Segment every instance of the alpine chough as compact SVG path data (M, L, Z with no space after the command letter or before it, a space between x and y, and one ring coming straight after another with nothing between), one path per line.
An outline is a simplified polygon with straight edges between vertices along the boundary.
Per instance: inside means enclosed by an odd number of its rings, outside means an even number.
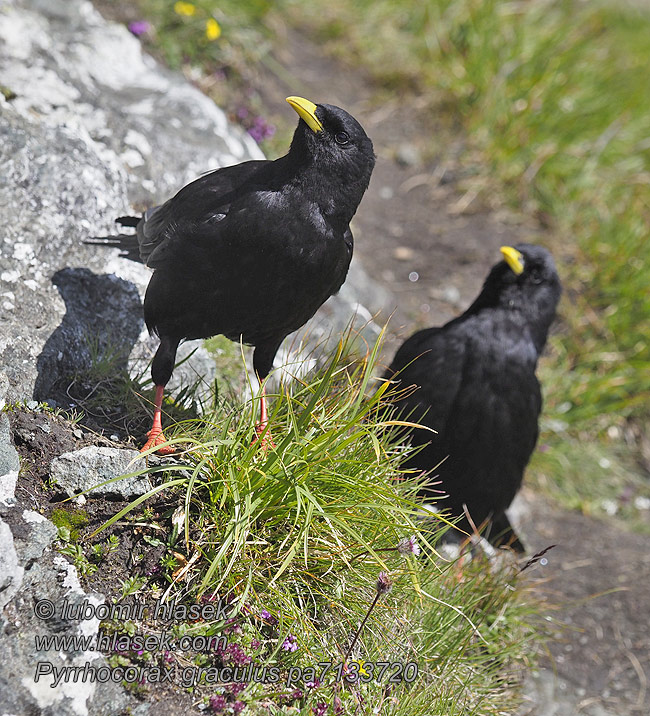
M521 244L514 247L501 247L504 260L493 266L478 297L462 315L444 325L416 332L400 347L386 375L399 385L393 402L401 415L437 431L437 435L422 429L408 428L408 437L415 446L425 446L405 461L404 468L429 472L431 481L440 480L440 484L424 486L424 499L449 495L438 503L437 507L460 519L459 528L472 531L465 510L476 527L487 526L486 535L494 545L507 544L517 551L525 551L505 513L521 485L524 471L536 443L542 398L535 372L538 359L544 347L561 292L561 284L550 252L539 246Z
M249 161L208 173L181 189L173 198L138 217L122 217L116 221L123 226L135 226L136 234L106 238L102 243L119 246L131 256L136 240L140 259L154 270L145 295L144 311L147 328L161 339L152 363L152 377L156 387L153 425L143 450L165 443L160 420L163 391L173 371L179 342L218 335L254 346L253 367L261 382L267 377L282 339L305 324L325 301L339 290L347 275L353 249L350 222L368 186L375 161L372 142L356 119L339 107L314 103L299 97L286 98L300 118L287 154L276 160ZM262 391L258 436L267 426L266 400Z

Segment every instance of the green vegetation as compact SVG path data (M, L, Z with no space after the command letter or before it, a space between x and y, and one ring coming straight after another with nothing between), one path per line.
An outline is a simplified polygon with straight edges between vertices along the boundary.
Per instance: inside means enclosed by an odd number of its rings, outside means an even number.
M432 514L426 520L414 497L421 476L400 477L398 466L406 451L394 434L399 425L383 418L377 406L388 385L371 383L379 350L378 343L364 361L343 358L342 346L330 363L306 378L282 383L271 398L273 435L277 448L266 450L254 442L255 395L243 405L221 405L200 419L179 424L167 435L181 452L173 463L143 468L134 474L151 474L157 486L110 518L100 530L120 522L164 494L165 514L160 523L149 510L153 536L175 525L160 562L169 593L192 605L227 599L231 620L189 622L176 627L186 635L228 635L230 653L173 656L205 668L227 663L233 652L243 664L248 655L259 665L277 666L282 676L279 685L250 682L235 695L210 685L198 685L194 695L248 704L250 713L263 713L261 702L277 704L277 713L326 713L340 699L346 709L369 715L380 702L385 714L492 714L514 706L521 669L531 659L531 642L539 636L536 615L540 608L518 581L513 561L493 561L480 554L463 568L436 555L432 546L448 524ZM315 688L299 680L286 687L289 670L316 668L320 661L333 666ZM387 673L375 680L369 662L413 664L389 685ZM336 678L346 661L350 670L363 665L368 683L344 685ZM148 532L144 514L137 527ZM431 557L415 559L420 548ZM367 617L357 642L352 638Z

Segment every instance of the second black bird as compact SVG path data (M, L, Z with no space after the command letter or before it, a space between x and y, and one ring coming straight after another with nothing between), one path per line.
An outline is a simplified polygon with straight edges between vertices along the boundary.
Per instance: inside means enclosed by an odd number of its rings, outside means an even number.
M501 249L504 259L493 267L478 297L465 313L443 326L420 331L408 339L398 351L386 375L398 382L400 390L413 386L411 393L395 401L399 413L437 431L437 436L421 429L412 429L409 436L413 444L424 447L406 462L405 468L431 472L431 481L439 479L441 483L424 490L425 497L441 498L440 491L449 496L439 501L437 507L461 519L459 527L471 531L465 511L477 527L488 523L487 535L493 544L510 544L517 552L525 549L514 532L505 513L521 484L524 471L538 438L538 420L542 402L540 388L535 372L538 359L544 347L561 292L560 281L551 255L543 247L522 244Z
M203 338L219 334L254 346L254 370L262 381L269 373L282 339L305 324L331 295L338 291L345 280L354 247L349 224L367 187L375 162L372 143L359 123L346 111L328 104L315 104L298 96L286 99L300 117L288 154L274 161L251 161L212 172L186 186L167 202L146 212L142 218L124 217L118 222L135 227L141 260L154 270L146 294L144 306L146 325L161 338L153 361L152 375L156 388L154 423L145 449L165 442L160 420L163 390L173 371L177 349L181 340ZM266 404L262 393L259 433L267 426ZM108 242L128 250L129 237L121 235Z

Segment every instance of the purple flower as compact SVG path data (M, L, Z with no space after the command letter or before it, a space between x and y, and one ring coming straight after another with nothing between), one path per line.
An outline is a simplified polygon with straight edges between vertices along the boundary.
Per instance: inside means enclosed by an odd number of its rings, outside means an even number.
M338 695L334 696L333 704L334 712L335 714L339 714L343 713L344 709L343 710L342 702Z
M380 596L389 592L392 588L392 581L386 572L384 571L379 573L376 588L378 595Z
M420 553L420 548L415 536L414 534L410 537L400 540L397 546L397 549L402 556L408 556L411 554L417 557Z
M263 608L260 613L260 618L264 619L265 620L271 619L272 616L270 612L265 608Z
M209 700L209 705L214 713L220 713L226 708L227 702L224 696L220 695L214 695Z
M163 658L166 664L167 663L171 663L175 660L174 659L173 655L167 650L165 650L164 653Z
M249 134L258 142L273 136L275 132L275 128L274 125L268 123L265 118L261 116L257 116L253 121L253 125L248 130Z
M233 705L233 713L238 714L246 708L246 704L244 702L237 700Z
M134 35L138 37L146 33L151 29L151 25L148 21L144 20L137 20L129 23L128 28L130 32Z
M282 649L290 652L294 652L298 649L297 638L293 635L289 634L285 639L282 645Z
M310 689L319 687L321 685L321 681L317 678L313 681L311 681L305 682L305 687L309 688Z
M226 686L226 690L230 692L233 696L237 696L241 691L245 690L248 685L248 682L232 682Z
M297 689L292 692L291 696L294 700L301 699L303 696L303 691L299 689Z
M225 654L230 657L231 661L237 666L245 666L251 662L251 657L247 655L241 646L235 642L231 642L226 649Z
M327 703L323 702L319 702L316 706L312 707L313 714L316 716L325 716L328 709Z

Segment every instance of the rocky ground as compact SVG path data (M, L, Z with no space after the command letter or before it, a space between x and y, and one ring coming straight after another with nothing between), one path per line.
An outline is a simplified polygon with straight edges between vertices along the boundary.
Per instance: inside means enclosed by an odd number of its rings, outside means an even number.
M83 337L98 324L137 328L121 337L133 357L133 345L145 354L151 348L140 331L139 298L148 275L134 264L81 246L84 235L109 232L112 216L162 197L206 168L256 155L257 148L194 88L140 56L136 41L124 29L104 24L87 3L28 0L4 1L0 34L0 78L18 96L10 102L0 99L0 150L6 170L0 178L0 205L15 218L1 238L0 398L10 401L62 397L60 382L70 370L91 360ZM501 244L544 238L537 226L512 216L488 212L459 188L459 169L451 159L443 166L430 157L430 141L436 141L436 126L420 113L416 99L386 98L362 74L328 60L304 35L289 34L280 61L295 80L288 85L271 74L264 77L263 96L269 107L282 105L287 93L345 106L362 121L375 144L378 161L371 185L355 220L355 267L340 298L325 309L321 331L339 328L355 306L384 318L394 312L384 358L389 361L397 342L418 327L442 322L457 314L474 297ZM628 533L619 526L561 510L525 490L514 509L531 552L556 543L547 556L545 593L554 618L567 624L561 639L552 644L539 672L527 681L524 713L543 716L647 714L647 676L650 672L650 639L648 635L650 539ZM3 713L118 713L130 699L109 688L82 695L14 687L29 676L31 665L21 650L38 629L61 627L34 621L32 605L36 595L60 598L61 590L79 600L84 595L68 563L49 549L55 533L41 515L44 497L38 485L52 455L82 449L97 440L83 428L63 429L30 414L0 419L0 474L2 478L0 602L5 609L0 636L1 648L11 656L0 676L0 707ZM33 480L16 483L18 460L9 433ZM155 705L149 713L173 713L185 705ZM181 130L174 122L180 114L187 119ZM98 314L97 305L109 305L106 314ZM99 655L79 654L80 662Z

